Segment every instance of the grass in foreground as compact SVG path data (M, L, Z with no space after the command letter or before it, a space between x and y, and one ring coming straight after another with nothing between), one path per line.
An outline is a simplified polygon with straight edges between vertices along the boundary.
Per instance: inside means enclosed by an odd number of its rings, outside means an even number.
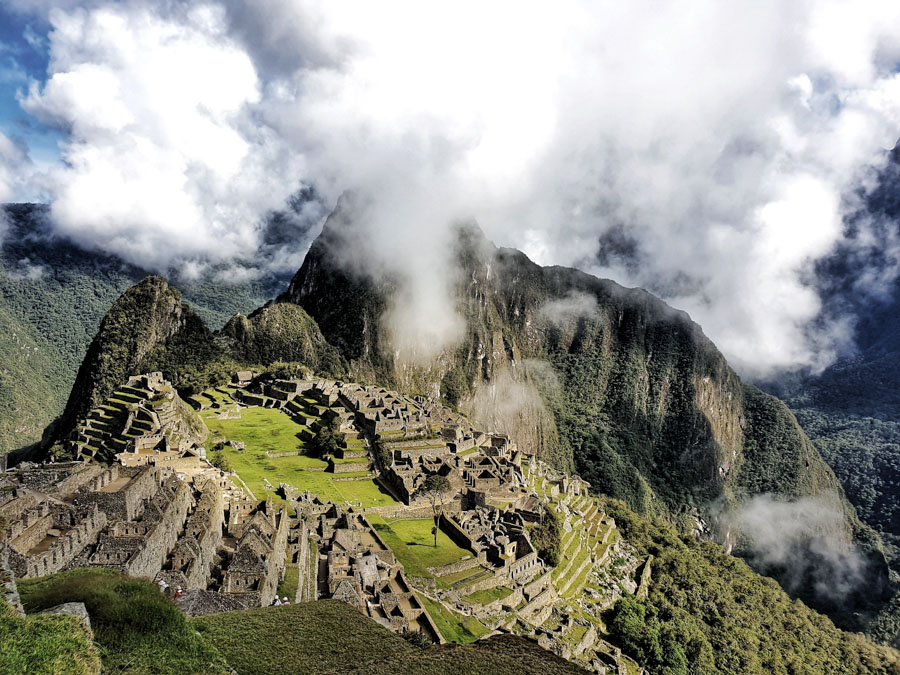
M84 601L91 615L104 671L131 673L223 673L231 670L239 675L293 675L297 673L365 673L370 674L467 675L488 672L498 675L538 672L551 674L584 672L541 648L536 643L514 636L499 636L475 642L488 629L470 618L452 629L467 645L435 645L424 649L413 647L407 641L342 602L328 600L227 613L188 619L150 583L102 570L77 570L21 582L26 607L33 610L69 601ZM0 610L0 673L98 673L99 662L87 638L70 640L82 628L72 617L9 617ZM442 611L425 601L435 619L445 623L464 619L447 610ZM60 627L65 628L61 636L53 632Z
M434 546L434 536L432 532L433 522L432 518L387 520L372 515L369 520L399 560L404 566L407 575L422 577L434 577L426 568L444 565L458 561L467 556L472 557L472 552L457 545L442 531L438 532L437 547Z
M0 601L0 672L7 674L32 674L77 675L100 673L100 657L89 632L75 617L62 615L29 616L24 619L17 615L10 604Z
M150 582L127 577L117 572L97 569L81 569L18 582L18 587L26 612L35 612L66 602L83 602L89 613L96 642L99 646L104 671L134 673L225 673L227 666L219 653L197 634L182 612Z
M202 636L217 648L239 675L292 675L303 673L343 672L363 661L384 659L400 655L414 648L401 637L362 615L349 605L334 600L324 600L282 607L266 608L226 613L196 618L191 621Z
M370 675L448 675L521 675L525 673L539 673L543 675L583 675L585 670L543 649L534 641L516 635L498 635L464 645L454 644L437 645L404 653L393 658L359 664L356 668L339 671L345 674L350 673Z

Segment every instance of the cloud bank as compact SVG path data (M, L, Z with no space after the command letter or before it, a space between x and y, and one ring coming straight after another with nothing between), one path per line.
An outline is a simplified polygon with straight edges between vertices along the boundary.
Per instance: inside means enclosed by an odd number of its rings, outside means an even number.
M843 513L838 502L821 497L802 498L790 502L780 501L771 495L759 495L752 498L734 517L734 524L746 539L745 554L752 560L755 567L776 576L788 592L793 594L805 589L821 602L838 603L858 590L867 579L871 581L866 560L853 546L849 540Z
M844 222L900 133L900 7L896 3L831 1L639 2L481 3L214 1L207 3L122 1L31 5L51 22L49 77L22 93L22 106L39 120L67 131L63 166L42 177L59 233L150 267L237 261L252 270L266 241L270 214L304 186L315 186L320 204L333 205L343 191L354 190L372 201L358 246L368 271L389 271L408 279L398 324L421 327L427 340L437 306L452 316L445 254L450 224L473 216L496 243L520 248L541 264L565 264L651 290L692 316L744 374L761 377L783 369L824 368L851 339L852 318L826 311L815 280L816 264L842 246L869 246L883 228L872 218L869 237L848 238ZM860 282L867 293L894 281L896 271L866 257L873 271ZM275 255L285 266L301 258L309 237Z

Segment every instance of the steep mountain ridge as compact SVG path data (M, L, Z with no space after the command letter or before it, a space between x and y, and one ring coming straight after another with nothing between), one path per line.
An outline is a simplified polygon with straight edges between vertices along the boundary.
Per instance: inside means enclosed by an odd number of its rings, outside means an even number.
M150 273L103 251L91 250L56 235L48 219L48 206L40 204L7 204L0 207L0 221L5 227L0 246L0 372L0 453L10 452L40 440L42 430L63 411L79 367L104 315L119 296ZM196 314L211 328L218 328L237 312L250 312L282 289L289 279L274 274L241 283L215 281L214 277L223 271L212 268L198 279L177 283Z
M148 277L124 293L114 304L101 323L98 333L91 343L79 371L62 417L59 433L66 435L87 412L98 405L132 374L154 370L163 350L189 345L207 352L213 347L213 334L183 300L179 291L169 286L163 277Z
M756 560L758 569L787 579L793 573L780 562L770 566L765 555L752 556L754 542L743 536L743 511L756 495L771 495L776 501L813 500L821 509L835 513L813 536L786 543L805 572L818 575L818 563L805 560L820 546L834 547L840 556L859 556L869 573L867 594L819 598L812 578L790 584L809 603L839 615L842 625L860 627L858 613L869 617L892 592L878 537L859 521L836 478L783 402L743 383L691 317L640 289L628 289L569 268L538 266L519 251L493 247L474 225L461 226L455 255L455 311L464 319L464 336L457 346L443 351L426 363L409 363L391 346L390 329L383 320L401 283L389 274L376 279L342 269L342 246L355 243L354 205L348 199L333 213L280 302L296 302L314 318L328 341L341 349L354 377L442 398L494 429L511 432L519 442L536 445L544 459L563 469L574 468L600 491L623 500L639 512L663 514Z

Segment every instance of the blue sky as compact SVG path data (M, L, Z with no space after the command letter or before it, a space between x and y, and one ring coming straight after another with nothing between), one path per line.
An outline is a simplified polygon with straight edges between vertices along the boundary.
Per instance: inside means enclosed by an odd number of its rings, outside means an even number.
M34 16L24 16L10 11L0 3L0 130L11 138L26 143L32 160L39 165L55 164L60 158L58 144L62 137L61 133L42 124L20 108L17 95L26 93L31 81L45 82L49 59L47 36L49 25L41 18Z

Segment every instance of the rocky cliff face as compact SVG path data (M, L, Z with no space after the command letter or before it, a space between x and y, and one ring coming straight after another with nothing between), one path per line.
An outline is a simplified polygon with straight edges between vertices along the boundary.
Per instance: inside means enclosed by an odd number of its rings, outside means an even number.
M753 475L758 453L746 455L747 390L716 348L686 314L675 310L641 289L628 289L566 267L539 267L518 251L493 247L475 226L461 227L455 257L459 271L454 310L464 319L465 331L460 343L424 364L409 365L392 347L382 318L396 286L389 277L377 281L342 271L340 247L353 240L353 215L341 210L331 218L281 300L300 304L318 323L326 339L345 354L354 376L442 397L475 415L515 432L519 441L536 445L545 457L563 468L575 467L601 488L643 510L680 508L685 504L700 504L753 487L743 476ZM770 480L765 489L799 495L835 489L836 481L800 433L798 445L810 449L799 464L781 463L783 491Z
M318 322L326 339L342 351L354 376L445 399L494 430L506 431L562 469L575 469L600 491L622 499L638 511L661 513L706 536L714 537L729 549L748 550L750 543L742 541L743 511L756 495L772 495L775 500L819 499L837 514L818 534L846 553L860 542L881 583L887 581L877 537L860 524L835 477L782 402L744 384L696 323L643 290L625 288L569 268L537 266L519 251L493 247L474 225L460 228L456 251L455 307L447 307L463 318L464 330L460 342L423 363L408 363L392 344L384 316L395 300L397 282L388 275L377 280L341 269L342 246L354 243L353 213L346 205L330 218L281 301L299 304ZM796 546L810 547L808 539Z

